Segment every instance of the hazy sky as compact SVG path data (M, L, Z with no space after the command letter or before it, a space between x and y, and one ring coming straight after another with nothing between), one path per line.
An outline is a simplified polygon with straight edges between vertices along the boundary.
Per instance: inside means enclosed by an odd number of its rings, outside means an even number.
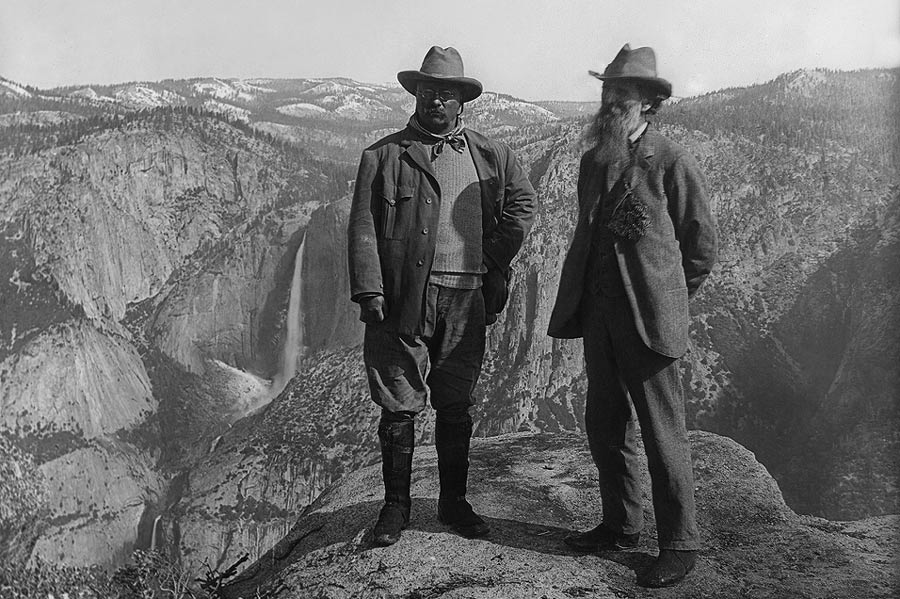
M455 46L463 56L467 75L480 79L486 88L531 100L551 99L596 100L601 86L585 72L589 69L602 70L624 43L656 48L659 74L673 82L675 94L683 96L770 80L785 71L817 67L840 69L900 66L900 0L632 0L452 0L446 1L312 0L0 0L0 76L39 87L207 76L228 77L347 77L371 83L396 82L396 71L418 68L430 45Z

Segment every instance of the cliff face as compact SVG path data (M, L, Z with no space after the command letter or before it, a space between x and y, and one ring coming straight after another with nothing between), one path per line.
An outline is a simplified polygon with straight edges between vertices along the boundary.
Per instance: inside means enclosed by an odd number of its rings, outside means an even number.
M58 432L68 432L87 440L108 435L140 423L156 409L157 401L152 394L148 377L139 355L127 341L102 333L84 321L72 321L50 328L35 337L19 351L0 363L0 376L4 381L0 393L0 427L20 437Z
M900 250L896 211L870 230L861 232L856 245L836 253L807 285L795 311L818 315L806 330L792 331L789 324L795 319L784 318L785 338L803 344L792 348L804 361L804 370L814 374L823 370L830 375L819 381L811 377L803 382L804 386L815 388L823 401L804 412L808 419L798 425L806 441L792 445L794 456L785 470L800 481L793 493L800 507L833 519L861 518L869 513L895 513L899 510L896 461L890 457L900 455L897 395L900 379L896 365L900 354ZM827 465L821 476L811 476L809 462Z
M194 251L204 234L210 236L221 225L220 210L211 210L216 194L233 195L233 190L212 185L209 179L220 165L203 164L189 176L187 155L198 155L202 149L174 135L135 131L127 135L102 133L88 143L58 149L47 154L18 161L8 179L16 187L3 190L10 203L3 208L20 214L38 265L45 266L69 301L82 307L88 319L107 318L117 322L125 316L126 305L155 295L182 257ZM199 201L171 201L190 188L204 190ZM212 189L203 188L206 181Z
M184 490L164 518L167 551L198 568L204 561L229 566L246 552L256 558L283 537L298 515L329 484L344 473L372 461L374 446L372 442L378 413L368 397L361 362L361 352L357 348L322 352L314 355L304 362L301 372L275 400L260 412L236 423L197 463L184 483Z
M403 597L436 595L526 597L784 597L819 598L890 597L900 589L895 573L898 558L896 538L897 517L838 523L796 515L783 502L776 483L749 451L732 441L709 433L691 432L702 548L698 567L675 589L645 590L635 585L635 574L649 566L657 550L648 476L643 470L645 534L637 550L628 553L574 554L561 541L566 533L595 526L602 512L594 467L583 436L569 433L504 435L474 442L468 497L492 529L485 539L469 540L457 536L436 520L435 508L438 491L437 460L433 447L419 447L414 458L412 521L397 544L384 548L373 547L370 532L380 506L380 467L373 466L348 475L327 490L297 520L289 534L226 588L226 596L251 596L258 589L280 588L283 597Z
M156 469L153 454L130 443L108 438L89 443L42 464L40 469L48 481L49 501L49 528L36 542L33 555L48 561L88 567L96 563L113 564L124 562L133 550L139 523L149 503L159 496L163 483Z
M237 367L272 376L284 343L286 303L296 249L310 215L329 195L333 180L307 157L275 146L221 120L173 112L97 123L67 144L0 158L0 212L2 216L2 316L0 322L0 434L34 463L48 486L40 538L30 544L35 557L72 564L118 563L127 558L140 538L152 532L152 519L169 494L167 481L174 475L161 468L189 465L198 442L206 445L232 422L271 398L268 383Z

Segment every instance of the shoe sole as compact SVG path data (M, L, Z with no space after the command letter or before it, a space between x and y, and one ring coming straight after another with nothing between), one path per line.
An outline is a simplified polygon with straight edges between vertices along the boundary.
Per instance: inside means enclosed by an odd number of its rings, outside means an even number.
M387 537L377 537L373 540L375 545L381 547L386 547L397 543L400 539L399 535L397 538Z
M482 531L467 532L456 524L447 521L439 515L438 517L438 521L463 537L469 539L480 538L486 536L490 533L490 529L485 524L485 529Z
M667 588L675 586L679 584L693 571L696 564L694 564L687 568L683 575L676 579L663 583L655 584L657 583L651 584L647 581L638 581L640 586L647 588Z
M611 553L615 552L622 553L633 552L639 549L639 546L629 547L594 547L592 548L576 547L566 543L566 546L574 551L585 554L594 553Z
M397 534L396 538L390 536L384 535L375 535L373 541L376 546L382 547L386 547L394 544L398 542L402 535L402 531L407 529L408 525L408 522L402 526L400 530Z
M465 538L470 539L481 538L486 536L490 533L490 529L480 530L471 532L465 531L459 528L452 525L449 525L452 530L457 533L461 536Z

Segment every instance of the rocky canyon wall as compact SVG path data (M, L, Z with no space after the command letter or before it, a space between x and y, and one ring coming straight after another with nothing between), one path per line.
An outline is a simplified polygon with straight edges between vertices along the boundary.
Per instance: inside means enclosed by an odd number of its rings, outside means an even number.
M152 515L164 510L179 471L233 422L269 399L266 377L272 376L283 344L284 314L293 256L311 213L333 196L332 179L304 157L275 147L217 119L199 119L183 113L161 121L151 116L115 122L70 144L0 160L0 213L3 217L0 348L0 428L4 441L34 463L45 491L42 533L30 542L33 557L77 565L121 563L152 528Z

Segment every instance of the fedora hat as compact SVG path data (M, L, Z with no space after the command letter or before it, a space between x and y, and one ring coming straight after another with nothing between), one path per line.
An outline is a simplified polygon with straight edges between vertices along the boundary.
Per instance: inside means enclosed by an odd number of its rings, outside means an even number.
M613 60L606 68L602 74L592 70L588 71L590 75L604 81L612 80L629 81L647 84L658 93L662 100L672 96L672 86L670 82L657 76L655 51L649 47L642 47L632 50L630 44L626 43Z
M454 47L441 48L437 46L433 46L426 55L419 70L409 70L398 72L397 78L401 85L410 93L415 95L417 83L421 81L459 85L462 91L462 102L472 101L484 91L482 85L478 80L464 76L463 62L458 51Z

